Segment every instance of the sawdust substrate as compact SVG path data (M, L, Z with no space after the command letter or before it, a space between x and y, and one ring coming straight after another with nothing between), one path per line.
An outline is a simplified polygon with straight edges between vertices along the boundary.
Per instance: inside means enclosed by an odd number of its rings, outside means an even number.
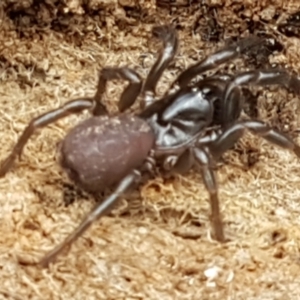
M210 232L208 196L199 174L191 171L188 175L166 180L158 178L152 180L124 200L123 214L104 217L97 223L48 269L22 265L19 260L34 260L40 258L66 237L95 204L93 199L79 196L68 207L64 204L62 183L67 181L56 162L56 146L67 130L89 115L85 113L78 116L71 116L38 132L29 142L20 161L16 162L14 169L0 180L0 299L300 299L300 255L299 251L300 227L300 177L299 160L290 152L277 148L258 138L247 135L239 145L240 151L231 151L227 156L229 163L221 166L218 172L221 204L227 235L232 241L222 245L212 240ZM0 55L3 68L0 69L1 120L0 124L1 160L6 157L22 131L32 118L73 98L94 95L98 69L106 65L129 65L145 76L155 59L156 46L149 41L152 24L140 22L130 26L130 32L119 30L114 21L115 15L107 19L106 27L86 35L80 46L76 46L65 33L49 30L22 37L9 18L1 12L0 29ZM297 129L296 111L300 97L275 87L260 89L260 117L271 123L280 118L280 126L287 131ZM158 92L163 93L178 71L223 45L223 41L205 44L197 34L191 36L188 25L180 32L181 43L176 62L161 80ZM277 35L286 48L284 53L270 55L270 60L287 66L296 72L300 73L300 40ZM116 110L116 102L124 84L119 82L110 83L105 100L111 110ZM295 9L296 1L273 1L272 7L288 13ZM251 11L268 8L266 1L244 1L246 8ZM176 14L167 17L168 9L159 13L153 10L154 21L162 23L175 19ZM244 168L249 148L259 159L251 168ZM231 19L230 1L224 1L223 16ZM63 1L73 5L74 11L81 1ZM146 1L141 4L150 9L154 4ZM112 12L122 11L115 1L110 1L119 9Z

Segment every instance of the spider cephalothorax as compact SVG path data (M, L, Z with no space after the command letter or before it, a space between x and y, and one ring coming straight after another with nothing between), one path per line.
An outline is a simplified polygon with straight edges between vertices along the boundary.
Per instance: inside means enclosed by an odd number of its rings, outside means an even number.
M181 73L172 86L180 86L176 91L168 93L160 99L155 100L155 88L163 72L174 58L178 45L177 33L171 26L160 26L153 29L153 35L162 40L164 46L144 83L137 72L127 67L116 68L106 67L100 72L96 94L93 98L83 98L72 100L60 107L32 120L23 133L11 153L1 166L0 173L3 177L11 167L16 157L20 156L27 141L37 128L45 126L63 117L89 109L93 116L73 128L66 136L60 146L60 162L72 180L83 189L94 193L101 192L109 186L113 188L113 192L90 212L75 231L60 245L45 256L40 263L45 266L51 261L68 245L72 243L98 218L109 211L118 198L122 194L140 178L142 172L154 173L158 169L164 172L183 173L195 166L199 168L210 197L212 222L216 239L221 242L225 241L219 207L217 182L214 168L216 160L236 143L244 133L246 129L281 147L292 150L300 158L300 148L289 137L260 121L254 120L239 120L243 105L243 97L239 86L250 84L266 85L275 84L281 85L300 94L300 79L282 70L256 70L243 72L233 76L213 76L194 82L196 76L238 56L247 50L260 44L261 40L255 37L246 38L215 53ZM108 80L122 79L130 82L122 94L119 103L120 114L110 117L102 102L102 98ZM133 105L137 98L141 99L141 111L137 113L124 112Z

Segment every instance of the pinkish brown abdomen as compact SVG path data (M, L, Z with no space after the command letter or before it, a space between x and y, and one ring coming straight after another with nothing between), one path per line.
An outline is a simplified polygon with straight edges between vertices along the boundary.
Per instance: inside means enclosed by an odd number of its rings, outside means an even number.
M94 192L100 192L114 185L126 176L129 172L142 166L143 163L154 145L155 137L151 127L143 120L137 117L126 115L115 116L117 117L101 116L93 117L84 121L69 131L61 146L61 165L67 172L71 180L87 191Z

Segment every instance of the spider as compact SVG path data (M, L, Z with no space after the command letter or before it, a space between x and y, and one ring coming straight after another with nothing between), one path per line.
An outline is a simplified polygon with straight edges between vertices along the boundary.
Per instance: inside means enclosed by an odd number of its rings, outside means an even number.
M220 242L226 241L220 212L216 174L214 167L216 160L236 143L247 130L280 147L291 150L300 158L300 148L288 136L258 120L239 120L243 106L243 97L239 87L250 84L265 85L278 84L300 94L300 79L283 70L254 70L240 73L233 76L220 76L216 75L194 82L195 77L237 57L253 47L259 46L261 40L253 36L241 40L218 51L180 73L172 85L180 87L156 100L156 86L161 76L175 56L178 48L178 39L176 31L169 25L153 27L153 36L161 40L163 47L144 82L137 72L128 67L105 67L100 71L95 96L91 98L81 98L69 101L60 107L35 118L27 126L9 155L0 167L0 176L4 176L11 168L16 158L21 155L26 142L36 130L71 114L79 113L86 109L91 111L92 116L77 125L67 133L60 146L60 164L74 182L84 190L94 193L99 193L107 187L112 187L112 193L101 202L97 204L76 229L59 245L43 257L39 262L42 266L46 266L56 258L66 246L70 245L88 229L94 221L111 210L119 197L124 193L146 173L155 176L157 172L183 174L195 166L199 169L210 197L211 213L211 220L215 238ZM102 100L107 82L116 79L129 81L118 102L119 112L110 116ZM126 112L135 102L140 98L141 108L139 112Z

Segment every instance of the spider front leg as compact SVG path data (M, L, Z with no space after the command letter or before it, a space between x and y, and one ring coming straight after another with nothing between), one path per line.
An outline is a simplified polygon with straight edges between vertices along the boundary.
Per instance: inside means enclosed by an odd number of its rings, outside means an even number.
M71 114L78 113L86 109L90 109L94 107L94 100L87 98L85 99L78 99L70 101L65 104L61 107L57 109L53 110L33 119L25 129L19 138L16 144L8 157L4 161L1 166L0 171L0 177L4 176L11 168L16 158L21 156L24 147L29 139L37 129L48 125L58 120Z
M289 137L283 133L272 128L260 121L241 121L232 125L224 131L212 142L208 146L214 158L217 159L223 155L227 150L231 149L234 145L243 135L247 129L254 134L259 136L263 138L271 143L283 148L291 150L300 158L300 147Z
M202 140L200 139L194 150L194 156L200 167L205 185L210 194L210 198L212 217L212 223L215 231L216 239L221 242L225 241L223 229L223 225L219 205L218 191L216 177L213 168L214 161L221 157L227 150L231 149L234 145L243 135L247 129L254 134L259 136L272 143L283 148L291 150L300 158L300 147L292 141L292 139L280 132L259 121L241 121L232 125L220 134L217 138L213 136L211 142Z
M224 230L223 226L222 217L220 211L219 203L218 190L216 175L214 169L214 162L208 150L199 146L198 148L194 148L193 153L195 159L200 169L202 175L203 181L208 191L210 196L211 214L211 220L214 230L215 237L217 241L221 242L225 242Z
M102 115L102 110L100 106L98 110L98 106L102 100L103 95L106 90L106 86L108 81L113 80L120 80L120 79L129 81L129 83L122 93L118 105L119 111L123 112L132 106L138 97L142 89L142 85L143 83L141 78L139 74L135 71L127 67L104 67L100 72L98 83L97 91L94 98L97 104L93 112L94 115Z
M159 27L154 27L152 32L153 36L157 38L163 42L163 47L155 63L152 67L143 85L142 79L136 71L127 67L104 67L100 73L98 88L95 99L99 100L96 103L100 103L103 95L106 89L106 83L110 80L120 79L129 81L129 85L125 89L122 94L118 105L119 111L123 112L128 109L134 104L141 92L145 95L141 105L144 108L151 104L154 100L155 90L158 82L162 74L174 57L178 47L178 41L176 32L171 26L157 26ZM96 107L93 114L97 114L97 109Z
M222 218L220 213L218 193L217 181L214 169L215 169L215 164L213 159L210 154L208 149L203 148L202 145L196 145L196 147L188 148L182 153L178 154L167 155L163 161L163 168L167 173L174 174L183 174L190 170L195 163L196 162L201 172L204 184L210 196L211 216L211 222L213 226L214 232L216 239L220 242L225 242Z
M240 113L242 109L242 101L240 95L237 88L240 86L245 85L253 84L258 85L279 85L291 90L297 94L300 94L300 79L294 75L290 74L283 70L261 70L259 71L255 70L241 73L234 77L228 84L225 91L224 96L222 103L222 112L223 112L220 116L221 119L220 122L225 125L229 125L236 120Z
M157 84L163 73L173 59L178 49L178 37L175 29L170 26L158 26L153 28L152 32L153 36L157 38L163 42L163 48L160 53L155 63L152 67L148 75L143 88L143 92L145 93L146 98L143 104L145 108L153 102L156 88Z
M260 37L252 36L247 38L243 39L232 45L226 47L207 57L201 61L183 71L174 82L172 85L173 86L178 83L181 88L187 86L193 78L209 70L211 70L222 64L227 62L239 56L244 53L251 48L262 44L263 41Z

